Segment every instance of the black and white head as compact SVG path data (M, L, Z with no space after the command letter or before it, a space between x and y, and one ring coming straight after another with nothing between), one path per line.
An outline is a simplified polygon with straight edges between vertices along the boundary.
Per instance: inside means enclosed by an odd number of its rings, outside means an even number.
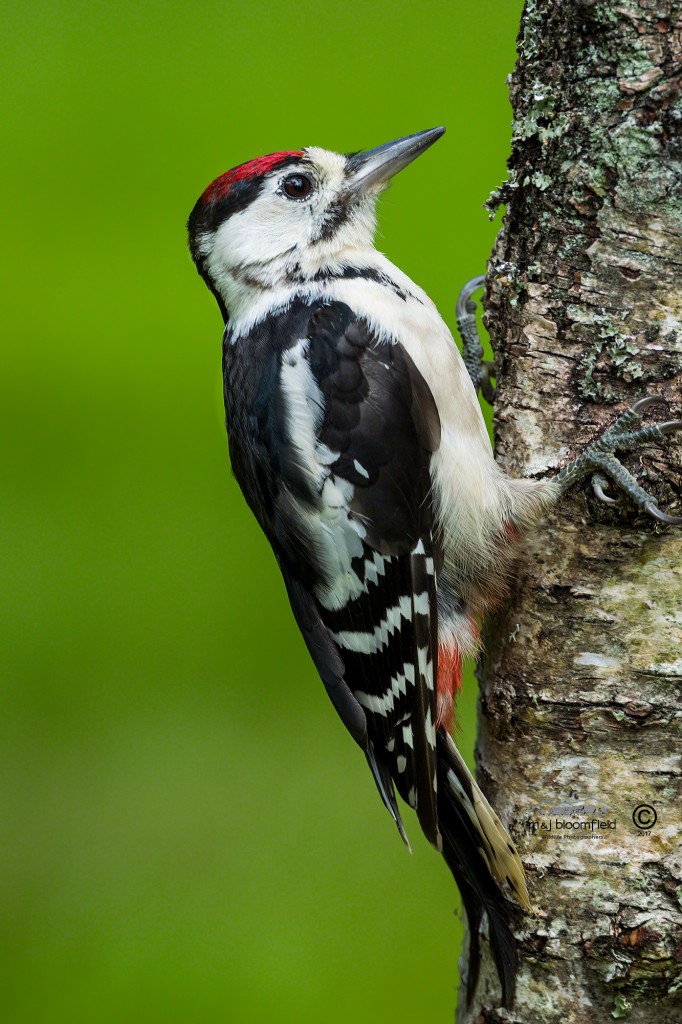
M376 199L395 175L443 135L445 128L436 128L402 138L363 153L343 155L316 147L272 154L249 161L219 176L202 194L191 213L188 224L190 250L198 270L217 299L225 318L240 315L257 294L279 285L315 280L352 258L358 249L372 250L375 227Z

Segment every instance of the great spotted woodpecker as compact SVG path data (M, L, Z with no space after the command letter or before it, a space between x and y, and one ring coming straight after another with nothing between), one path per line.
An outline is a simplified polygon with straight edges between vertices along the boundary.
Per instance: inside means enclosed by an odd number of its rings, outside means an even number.
M510 480L495 462L472 378L470 322L466 368L451 334L428 296L374 247L376 198L393 176L444 134L437 127L349 157L314 147L260 157L222 174L201 195L188 220L190 250L198 271L217 300L225 322L223 345L224 393L232 468L246 500L271 544L282 573L293 612L317 670L340 717L365 754L381 797L407 843L394 789L415 810L424 833L445 858L459 886L468 917L471 947L468 991L475 989L480 925L485 913L505 1005L513 1000L516 960L505 887L530 910L523 866L507 832L469 772L450 735L454 697L460 685L462 658L478 653L477 619L499 600L522 533L568 486L587 473L607 473L623 486L622 468L612 452L679 428L675 422L632 433L641 420L642 402L553 481Z

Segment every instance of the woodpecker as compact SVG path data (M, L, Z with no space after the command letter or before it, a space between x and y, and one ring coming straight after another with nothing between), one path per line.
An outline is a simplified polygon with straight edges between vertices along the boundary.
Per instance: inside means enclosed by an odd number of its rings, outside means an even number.
M479 955L479 930L484 917L506 1007L513 1002L516 968L508 895L531 910L522 862L509 835L468 770L450 734L455 696L460 687L462 659L479 652L478 620L501 600L520 539L530 526L577 479L594 472L603 497L604 472L627 490L614 450L665 436L680 427L678 421L636 431L646 404L628 411L602 438L553 480L510 479L495 462L474 384L448 328L428 295L374 247L376 199L393 177L444 134L436 127L357 154L343 155L316 147L270 154L232 168L210 184L194 206L188 224L190 255L222 312L224 394L232 472L278 561L296 623L335 709L365 755L382 800L407 843L396 792L415 812L425 836L443 855L459 887L468 919L470 940L469 998L475 989Z

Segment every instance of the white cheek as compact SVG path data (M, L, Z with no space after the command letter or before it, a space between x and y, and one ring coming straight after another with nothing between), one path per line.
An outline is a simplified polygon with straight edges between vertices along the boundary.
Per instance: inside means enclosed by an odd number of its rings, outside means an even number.
M269 195L258 198L253 205L229 218L217 231L211 260L227 269L254 263L263 263L277 258L307 240L310 224L310 213L305 204L288 201L277 195Z

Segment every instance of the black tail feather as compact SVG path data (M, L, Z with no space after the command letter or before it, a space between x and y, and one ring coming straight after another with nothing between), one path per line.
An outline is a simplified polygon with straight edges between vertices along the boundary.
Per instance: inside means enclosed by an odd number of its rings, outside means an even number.
M479 978L481 957L480 940L480 929L484 912L480 901L474 889L470 886L465 877L453 862L451 857L446 856L446 860L455 878L461 896L467 919L469 942L469 953L466 980L466 1005L470 1006L474 996Z
M513 905L506 898L491 872L483 852L483 844L480 833L472 819L473 803L468 808L466 790L452 784L452 772L458 773L452 758L447 734L439 730L438 739L438 815L443 847L443 855L458 885L467 917L470 937L467 985L467 1004L471 1003L477 984L480 966L480 927L484 912L488 919L490 946L502 989L502 1003L508 1009L514 1001L517 967L518 963L514 938L509 924Z
M392 779L389 768L382 759L377 758L373 743L369 741L365 754L379 793L383 802L396 824L401 837L411 853L411 847L405 831L396 798Z

